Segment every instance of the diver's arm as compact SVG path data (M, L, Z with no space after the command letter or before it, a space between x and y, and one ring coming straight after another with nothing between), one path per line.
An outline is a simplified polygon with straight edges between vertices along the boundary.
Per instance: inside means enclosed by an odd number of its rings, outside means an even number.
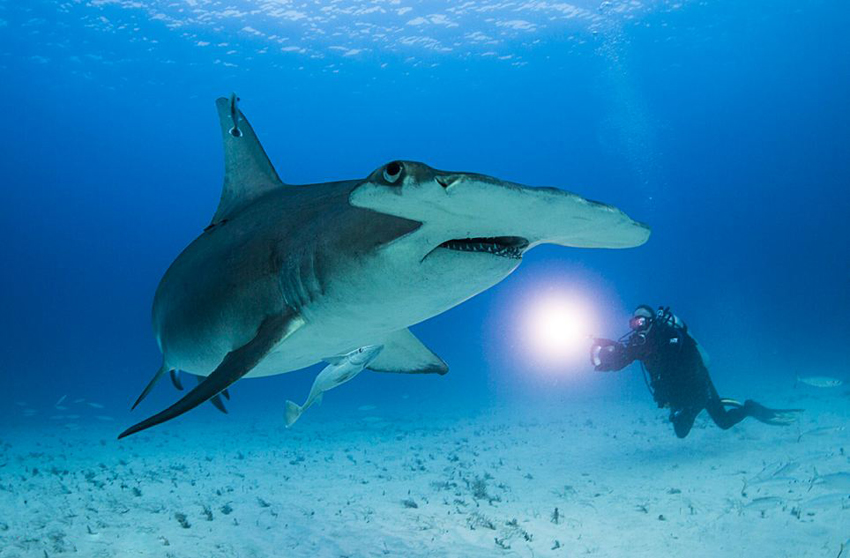
M595 339L593 347L591 349L591 360L596 371L617 371L621 370L633 362L636 358L635 352L632 346L623 344L609 339Z

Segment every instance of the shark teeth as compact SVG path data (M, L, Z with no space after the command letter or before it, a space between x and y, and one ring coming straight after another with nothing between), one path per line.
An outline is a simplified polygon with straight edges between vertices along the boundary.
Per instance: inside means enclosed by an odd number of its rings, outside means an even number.
M484 238L454 239L440 244L440 247L458 251L462 251L482 253L487 253L498 256L513 259L521 259L524 251L528 245L528 241L520 237L486 237Z

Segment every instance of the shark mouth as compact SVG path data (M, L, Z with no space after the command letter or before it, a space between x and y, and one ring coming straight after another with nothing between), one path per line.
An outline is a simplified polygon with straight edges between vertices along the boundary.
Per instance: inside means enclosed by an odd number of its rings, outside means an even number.
M442 243L438 247L459 251L486 253L502 257L513 259L521 259L524 251L528 247L529 243L525 238L512 236L502 236L498 237L484 237L461 239L453 239Z

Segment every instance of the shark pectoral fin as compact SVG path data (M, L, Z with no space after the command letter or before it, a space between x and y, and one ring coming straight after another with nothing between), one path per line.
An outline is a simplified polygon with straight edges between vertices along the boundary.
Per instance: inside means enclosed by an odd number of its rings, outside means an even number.
M344 360L345 356L343 354L342 356L338 356L326 357L322 359L326 363L335 365L338 364Z
M231 397L230 396L228 389L225 389L222 391L222 395L228 400L230 400Z
M383 349L376 359L369 364L368 368L377 372L402 373L410 374L429 373L445 374L448 370L448 365L428 348L408 330L404 329L394 332L379 343L383 344Z
M314 405L320 406L323 400L323 398L324 392L320 392L315 398L313 402Z
M170 377L171 381L175 388L181 391L184 389L179 375L179 371L173 368L170 372Z
M219 204L211 223L215 225L255 199L283 185L250 124L237 106L238 99L235 94L228 98L218 98L216 104L222 132L225 160L225 175L223 188Z
M164 362L146 386L134 404L132 405L131 410L135 409L138 404L147 396L165 372L169 370L168 366Z
M253 339L241 347L228 353L216 369L197 386L177 402L161 412L127 429L119 435L119 439L175 418L194 408L218 394L250 371L279 343L303 326L306 321L298 314L287 313L267 317L260 325Z

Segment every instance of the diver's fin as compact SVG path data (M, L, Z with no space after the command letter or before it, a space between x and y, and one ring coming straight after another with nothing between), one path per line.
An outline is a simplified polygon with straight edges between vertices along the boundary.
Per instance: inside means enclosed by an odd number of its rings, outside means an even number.
M396 331L379 342L383 345L383 349L376 359L369 364L368 368L378 372L387 372L412 374L423 373L436 373L441 375L447 373L448 365L438 356L429 349L408 330L404 329Z
M747 400L743 406L747 411L748 416L767 424L782 426L790 425L798 419L798 413L803 412L803 409L774 409L768 408L752 400Z
M224 414L229 414L221 398L221 394L217 394L209 400L212 405L217 409ZM203 382L204 378L200 376L196 376L198 383L199 384Z
M738 401L733 399L724 398L720 400L721 404L725 406L735 407L739 408L744 406L743 404Z
M172 419L196 407L216 395L249 372L280 342L304 325L305 321L299 314L287 313L268 317L261 323L254 338L243 346L228 353L216 369L197 386L177 402L159 413L127 429L119 435L119 439Z
M229 391L228 389L224 389L221 393L227 400L230 400L230 396Z
M298 419L302 412L302 408L298 405L291 401L287 400L285 404L285 420L287 428L291 427Z
M283 185L251 126L237 106L238 98L234 93L230 98L220 98L215 101L220 122L224 147L225 169L224 183L219 204L211 223L214 225L225 219L255 199Z
M173 369L170 372L170 377L171 381L175 388L181 391L184 389L181 381L180 376L179 370Z
M132 405L131 410L135 409L138 404L147 396L162 376L164 374L169 370L169 367L163 362L161 366L157 371L153 377L146 386L134 404Z

